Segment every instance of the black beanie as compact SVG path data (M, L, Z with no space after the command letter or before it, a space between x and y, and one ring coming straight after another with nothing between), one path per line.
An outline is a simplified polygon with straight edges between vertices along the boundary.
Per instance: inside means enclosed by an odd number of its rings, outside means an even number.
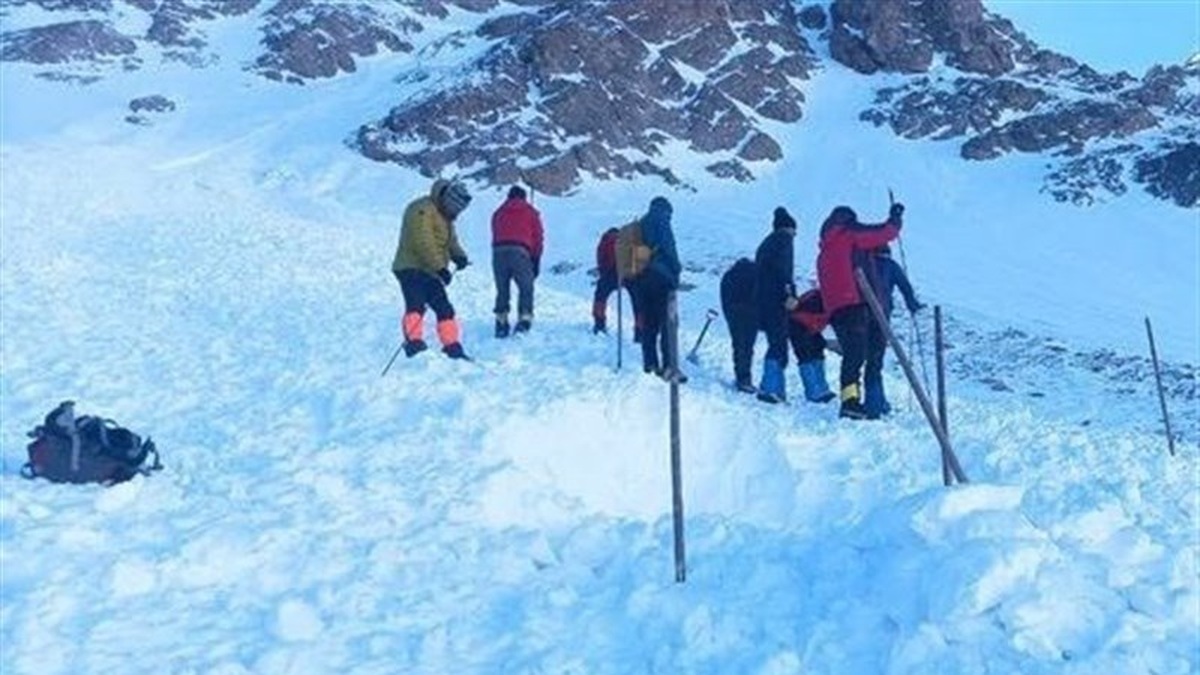
M508 192L507 198L510 199L518 198L524 200L527 195L525 190L521 186L514 185Z
M797 229L796 221L788 213L784 207L777 207L774 212L773 227L775 230L784 229Z

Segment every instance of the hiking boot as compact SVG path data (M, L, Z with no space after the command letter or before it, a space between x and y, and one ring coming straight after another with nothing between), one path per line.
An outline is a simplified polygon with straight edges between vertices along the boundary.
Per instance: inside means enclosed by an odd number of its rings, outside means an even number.
M739 392L750 394L757 394L758 390L749 379L744 381L738 381L735 386Z
M527 319L521 319L517 321L517 322L513 330L514 334L526 333L530 330L531 326L531 320Z
M842 418L857 420L869 419L867 412L858 400L856 398L843 400L839 412L839 417Z
M500 339L509 337L510 333L510 327L507 321L496 320L495 325L495 337Z
M453 343L443 347L442 351L448 358L455 359L470 360L468 356L465 353L460 343Z
M592 334L607 334L606 322L602 320L596 320L593 326L592 330Z
M423 340L417 339L419 340L406 340L403 344L403 349L406 357L410 358L427 349L427 345Z

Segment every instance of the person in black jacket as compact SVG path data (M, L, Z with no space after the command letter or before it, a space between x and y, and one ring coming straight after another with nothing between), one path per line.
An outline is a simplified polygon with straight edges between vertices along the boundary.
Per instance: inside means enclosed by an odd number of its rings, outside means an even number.
M758 312L755 293L757 274L756 264L747 258L741 258L722 276L720 286L722 311L730 334L735 377L737 389L745 393L757 393L751 374L753 352L759 327Z
M794 240L796 232L796 222L782 206L774 210L772 232L765 238L756 251L755 262L757 269L755 293L760 328L766 335L768 343L758 395L759 400L771 403L786 402L786 385L785 374L789 341L788 312L795 303L794 270Z

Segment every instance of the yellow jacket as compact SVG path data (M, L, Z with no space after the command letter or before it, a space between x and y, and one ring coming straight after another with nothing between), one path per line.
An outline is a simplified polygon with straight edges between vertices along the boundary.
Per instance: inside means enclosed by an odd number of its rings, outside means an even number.
M432 196L425 196L412 201L405 210L397 248L392 265L393 271L415 269L434 274L447 267L452 257L467 257L457 238L453 224L444 217L437 208Z

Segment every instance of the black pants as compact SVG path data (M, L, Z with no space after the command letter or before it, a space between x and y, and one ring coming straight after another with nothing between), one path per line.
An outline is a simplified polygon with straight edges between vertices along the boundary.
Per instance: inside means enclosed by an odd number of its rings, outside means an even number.
M887 345L886 335L872 314L868 319L867 338L867 354L865 362L864 382L879 382L882 378L882 368Z
M433 310L438 321L455 318L455 311L447 296L446 288L440 279L430 273L413 269L405 269L394 273L400 285L405 303L405 314L414 313L423 315L427 307Z
M643 369L647 372L657 371L661 368L677 367L677 362L667 332L667 308L669 295L672 290L669 280L649 269L636 279L635 293L643 313L643 329L641 343L643 354Z
M777 306L771 301L759 303L758 312L760 329L766 334L768 345L765 359L774 360L778 362L782 368L786 368L788 360L789 320L786 309L780 300Z
M758 331L757 307L753 305L722 304L722 309L727 325L731 340L735 379L739 384L752 383L751 372L753 353Z
M510 309L511 285L515 281L518 291L518 318L523 319L532 319L534 303L534 283L533 264L529 253L524 247L507 245L493 247L493 270L496 292L494 311L497 316L507 316Z
M791 320L789 327L789 339L798 363L802 364L813 360L823 360L826 341L820 332L815 333L811 332L802 324Z
M829 318L842 350L842 358L840 376L840 383L842 388L859 382L862 369L868 357L869 343L869 309L865 303L861 303L837 309Z
M602 323L606 322L608 300L612 293L617 290L619 285L616 270L610 270L601 273L597 281L593 299L593 318ZM630 301L636 328L641 325L641 316L638 299L628 281L625 285Z

